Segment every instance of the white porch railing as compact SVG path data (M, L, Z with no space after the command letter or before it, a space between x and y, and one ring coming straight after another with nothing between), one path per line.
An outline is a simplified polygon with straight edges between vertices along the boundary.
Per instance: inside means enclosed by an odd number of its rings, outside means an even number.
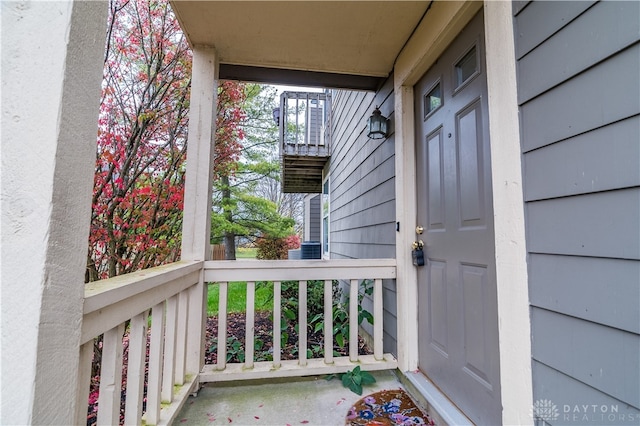
M120 417L123 363L126 367L124 424L170 424L190 394L196 391L201 382L316 375L344 372L358 365L365 370L397 369L397 361L392 355L383 353L383 325L382 280L396 278L395 259L378 259L374 260L345 260L233 261L179 262L87 284L85 289L84 314L81 334L79 383L77 401L76 424L83 424L86 420L95 339L102 335L101 364L96 424L119 424ZM217 364L204 366L204 320L207 306L201 305L206 282L217 282L220 286L218 342L226 342L227 284L234 281L247 281L247 293L245 363L238 364L226 363L226 344L218 345ZM255 282L270 281L274 283L273 328L273 361L254 362L254 308ZM282 360L280 344L281 283L285 281L298 281L298 360ZM324 351L322 358L307 359L307 283L310 279L324 281ZM334 356L332 280L350 281L349 314L349 356ZM365 279L374 281L373 302L373 355L358 355L358 283ZM128 322L128 362L124 363L123 337ZM145 375L147 375L146 408L143 415Z
M189 360L190 356L200 356L199 351L187 351L188 345L201 345L189 338L189 329L202 328L202 322L196 319L200 316L189 314L190 309L201 315L202 306L189 306L192 293L204 290L201 280L202 262L179 262L87 284L85 291L84 312L80 352L80 385L78 391L76 424L84 424L87 416L87 404L90 387L92 362L94 351L94 339L103 334L97 421L99 425L116 425L120 422L121 390L123 359L123 336L126 322L130 320L128 328L128 356L124 424L141 424L143 419L143 396L146 372L148 378L144 420L146 424L167 424L171 422L188 396L197 387L198 371L189 371L190 365L201 365L199 360ZM149 356L146 357L148 327L150 327Z
M213 365L206 365L200 376L201 382L210 382L341 373L359 365L366 370L397 369L397 361L392 355L383 353L383 321L382 280L396 278L395 259L377 259L373 260L301 260L279 261L205 261L204 281L217 282L220 287L218 328L217 363ZM226 363L227 320L227 283L235 281L247 281L245 341L245 363ZM254 349L255 283L262 281L273 282L274 293L273 302L273 361L254 362L255 353ZM298 360L281 360L281 284L285 281L298 281ZM311 280L324 280L324 358L307 359L307 282ZM334 337L332 286L333 280L350 281L349 314L349 355L337 357L333 355ZM373 355L358 355L358 296L359 282L365 279L374 281L373 298L374 331L373 336Z

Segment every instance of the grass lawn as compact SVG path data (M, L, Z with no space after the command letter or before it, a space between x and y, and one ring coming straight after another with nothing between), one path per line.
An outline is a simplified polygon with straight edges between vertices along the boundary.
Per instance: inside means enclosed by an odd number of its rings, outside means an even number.
M230 282L228 288L227 309L229 313L246 312L246 282ZM272 310L273 302L273 283L256 284L255 305L256 311L268 311ZM217 315L219 304L219 284L210 284L208 289L207 316Z
M239 259L255 259L257 250L256 248L237 248L236 251L236 258Z
M231 282L228 287L227 310L231 313L246 312L246 282ZM257 284L255 298L257 311L271 310L273 298L273 283L266 284ZM208 291L207 312L208 316L217 315L219 303L219 285L210 283ZM236 248L236 259L255 259L257 250L256 248Z

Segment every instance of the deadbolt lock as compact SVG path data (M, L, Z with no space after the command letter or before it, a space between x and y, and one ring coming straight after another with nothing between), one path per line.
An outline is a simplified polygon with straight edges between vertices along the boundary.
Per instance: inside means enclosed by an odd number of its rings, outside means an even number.
M421 226L417 226L415 229L416 234L420 234L419 235L423 234L424 230L425 229Z
M413 250L412 251L412 255L413 265L418 266L425 266L425 258L423 249L424 245L423 240L413 241L412 246Z

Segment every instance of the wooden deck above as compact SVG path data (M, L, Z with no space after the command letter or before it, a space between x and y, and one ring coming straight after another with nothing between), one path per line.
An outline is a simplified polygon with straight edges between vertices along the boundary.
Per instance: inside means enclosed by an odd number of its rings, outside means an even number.
M284 193L322 193L322 173L324 166L330 157L326 156L284 155L282 161L282 189Z
M322 193L322 171L331 154L331 99L329 93L321 92L284 92L281 96L279 126L280 124L280 151L282 162L282 192L287 193Z

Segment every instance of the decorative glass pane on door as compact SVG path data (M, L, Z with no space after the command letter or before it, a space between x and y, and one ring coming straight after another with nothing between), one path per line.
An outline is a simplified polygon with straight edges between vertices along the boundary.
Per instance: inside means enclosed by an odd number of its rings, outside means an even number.
M474 47L458 61L455 66L455 76L456 88L460 87L472 77L478 73L478 64L476 46L472 46Z
M425 95L424 100L424 118L425 118L442 105L442 94L440 82L438 82L429 93Z

